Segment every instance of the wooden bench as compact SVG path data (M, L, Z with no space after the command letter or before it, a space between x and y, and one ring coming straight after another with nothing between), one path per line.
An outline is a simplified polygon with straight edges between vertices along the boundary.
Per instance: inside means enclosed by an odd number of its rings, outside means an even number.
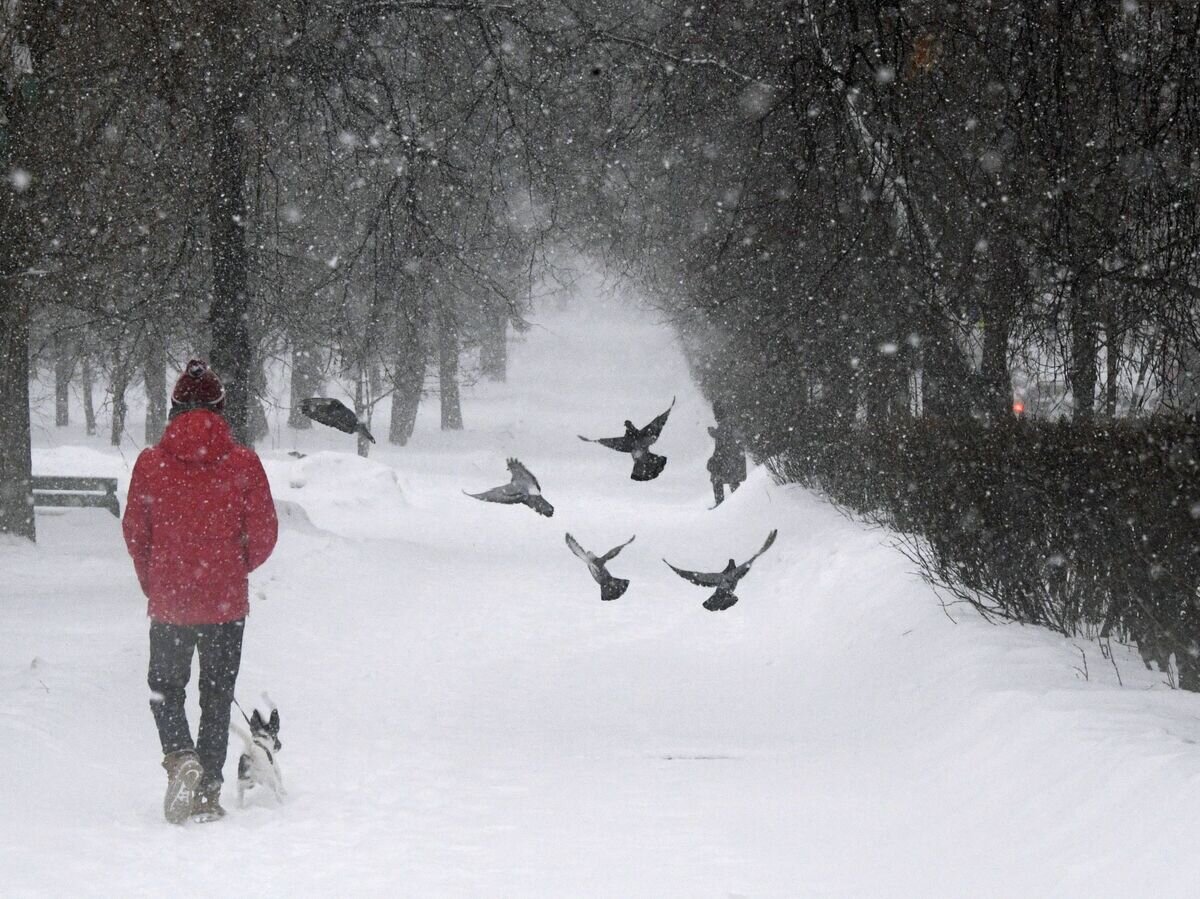
M107 509L113 516L120 517L120 506L116 495L117 483L116 478L41 476L33 476L32 481L33 502L35 507L91 507Z

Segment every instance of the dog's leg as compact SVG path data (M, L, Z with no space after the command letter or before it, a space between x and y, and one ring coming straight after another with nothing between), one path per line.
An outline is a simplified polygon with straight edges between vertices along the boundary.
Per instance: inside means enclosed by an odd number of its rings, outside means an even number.
M251 758L247 753L253 751L253 744L247 744L247 750L239 758L238 764L237 793L239 809L245 807L244 797L247 787L250 783Z

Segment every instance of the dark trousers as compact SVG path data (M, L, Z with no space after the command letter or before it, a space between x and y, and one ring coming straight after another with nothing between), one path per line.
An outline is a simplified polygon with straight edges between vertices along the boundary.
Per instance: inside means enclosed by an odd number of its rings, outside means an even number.
M719 505L725 500L724 487L726 482L713 478L712 483L715 501L715 505ZM731 494L739 488L741 481L737 482L729 482L729 488Z
M164 755L180 750L195 749L208 781L223 782L222 770L226 759L232 702L240 663L244 623L243 619L221 624L190 626L172 625L152 620L150 630L150 656L148 682L151 693L150 705L158 731ZM184 706L186 688L190 677L192 656L199 649L199 697L201 716L197 740L193 742Z

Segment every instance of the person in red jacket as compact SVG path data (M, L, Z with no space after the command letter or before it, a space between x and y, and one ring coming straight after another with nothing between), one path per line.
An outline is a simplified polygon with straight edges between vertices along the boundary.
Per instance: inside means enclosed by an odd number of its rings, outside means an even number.
M263 467L254 451L235 442L223 416L225 392L215 373L201 360L190 361L174 388L169 423L159 443L142 451L133 469L122 529L147 604L150 621L149 701L160 739L169 782L163 812L170 823L181 823L189 817L208 821L225 814L219 803L235 684L239 669L244 621L248 611L248 574L266 561L277 542L277 514ZM199 695L201 715L197 739L193 741L183 705L194 651L199 651Z

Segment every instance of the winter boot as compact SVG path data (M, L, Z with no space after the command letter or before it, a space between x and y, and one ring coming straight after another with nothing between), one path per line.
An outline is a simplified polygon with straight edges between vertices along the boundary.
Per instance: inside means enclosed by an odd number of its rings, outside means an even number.
M164 816L169 823L182 824L192 812L194 797L203 773L202 767L195 752L189 749L172 752L165 756L162 764L168 775L168 783L164 801Z
M208 779L204 779L195 793L191 809L191 820L203 823L218 820L226 814L219 802L222 782Z

